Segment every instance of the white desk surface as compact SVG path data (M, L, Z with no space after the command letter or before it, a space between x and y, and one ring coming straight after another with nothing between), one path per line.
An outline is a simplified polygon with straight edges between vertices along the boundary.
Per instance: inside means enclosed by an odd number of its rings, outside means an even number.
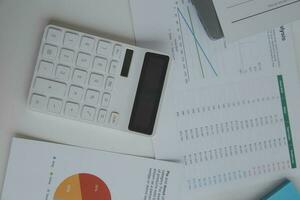
M41 37L45 26L50 23L54 23L112 39L134 44L134 37L129 5L128 0L20 0L0 0L0 192L2 187L8 157L11 138L16 135L36 138L111 151L153 157L153 150L150 138L136 135L119 132L95 126L62 119L28 111L26 108L26 101ZM274 183L269 182L263 183L256 182L248 186L237 186L233 189L219 192L208 197L212 199L254 199L265 191L265 188L270 188ZM300 64L300 21L294 24L296 38L298 61ZM295 170L290 176L300 190L300 170Z

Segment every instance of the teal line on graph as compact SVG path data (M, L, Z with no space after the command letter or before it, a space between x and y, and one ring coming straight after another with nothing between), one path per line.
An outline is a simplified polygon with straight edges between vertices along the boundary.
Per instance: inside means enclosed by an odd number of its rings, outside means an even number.
M183 19L188 28L192 35L195 41L200 48L205 57L209 64L215 75L218 76L218 75L215 70L211 62L210 61L210 60L206 54L195 34L195 32L194 32L184 16L179 8L177 6L177 10L180 15Z
M202 64L200 56L200 54L196 41L195 42L195 47L197 52L198 60L200 65L202 77L205 78L205 77ZM189 18L191 25L192 31L195 32L194 29L193 21L192 20L189 7L187 7L188 15L189 13Z

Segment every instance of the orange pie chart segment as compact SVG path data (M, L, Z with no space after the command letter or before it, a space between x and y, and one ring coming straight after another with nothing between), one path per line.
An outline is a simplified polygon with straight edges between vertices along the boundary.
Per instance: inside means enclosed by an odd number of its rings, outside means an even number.
M59 186L56 191L54 196L54 200L82 200L81 189L79 175L74 175L64 180Z
M111 200L111 195L109 189L106 185L101 179L96 176L90 174L82 173L71 176L63 181L58 187L54 195L54 200Z

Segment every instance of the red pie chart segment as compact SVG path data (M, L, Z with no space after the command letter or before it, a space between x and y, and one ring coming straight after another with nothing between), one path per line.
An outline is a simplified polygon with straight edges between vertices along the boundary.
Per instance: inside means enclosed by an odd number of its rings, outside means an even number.
M104 182L100 179L98 177L88 174L79 174L80 183L81 187L81 193L83 200L111 200L110 192L108 188Z
M63 181L61 183L56 190L53 199L56 200L111 200L111 195L109 189L105 183L101 179L94 175L85 173L79 173L81 174L76 174L67 178Z

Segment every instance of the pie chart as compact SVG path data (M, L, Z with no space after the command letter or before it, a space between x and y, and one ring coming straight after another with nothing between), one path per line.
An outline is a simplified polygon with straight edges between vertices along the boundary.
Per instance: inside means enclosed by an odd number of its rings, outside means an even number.
M108 187L107 186L101 179L94 175L85 173L79 173L81 174L76 174L69 177L62 181L62 182L57 188L55 192L53 200L111 200L111 195Z

